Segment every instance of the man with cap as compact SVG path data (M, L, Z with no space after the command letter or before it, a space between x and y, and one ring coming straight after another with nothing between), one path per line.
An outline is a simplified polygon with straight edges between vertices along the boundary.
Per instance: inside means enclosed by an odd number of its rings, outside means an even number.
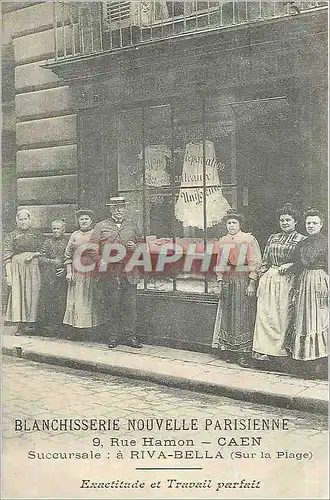
M105 303L106 316L105 321L105 326L108 336L108 348L115 348L118 344L120 340L125 344L135 348L141 348L142 344L136 339L137 307L137 282L136 275L131 275L125 274L123 261L112 265L106 274L100 274L99 279L99 283ZM143 242L144 239L137 225L125 216L127 202L123 196L111 197L109 203L105 204L110 208L110 216L96 225L90 241L99 245L99 256L101 256L105 244L110 244L114 243L124 245L126 249L127 255L132 254L138 244Z

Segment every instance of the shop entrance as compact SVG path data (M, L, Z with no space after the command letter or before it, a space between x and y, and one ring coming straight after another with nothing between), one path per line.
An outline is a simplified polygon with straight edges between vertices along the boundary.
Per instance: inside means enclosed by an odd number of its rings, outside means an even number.
M279 230L276 211L286 202L290 202L299 208L302 203L303 192L301 166L301 150L296 130L293 124L293 117L288 100L284 97L256 100L245 105L241 104L236 105L237 125L237 167L240 174L240 198L242 209L247 217L247 225L246 229L254 234L263 249L270 234ZM244 120L246 112L249 111L249 119Z
M204 144L213 147L219 174L216 180L221 182L223 195L231 205L237 205L247 217L246 230L251 231L263 247L269 235L278 229L276 210L285 202L292 202L299 208L302 202L304 179L301 170L302 150L298 133L293 124L294 120L287 97L280 96L248 101L234 101L233 97L219 101L213 97L208 99L204 110L193 101L177 104L138 106L109 113L100 113L96 110L80 116L80 173L80 204L92 206L99 218L103 217L105 204L111 194L121 193L129 200L132 214L146 233L160 237L203 237L203 230L195 228L192 236L177 218L176 205L180 195L188 197L191 192L196 192L195 183L201 190L202 181L189 184L183 170L184 158L188 158L187 144ZM207 238L218 237L222 229L218 224L207 229ZM207 154L206 147L200 146L200 156ZM205 217L209 217L209 209L213 205L208 203Z

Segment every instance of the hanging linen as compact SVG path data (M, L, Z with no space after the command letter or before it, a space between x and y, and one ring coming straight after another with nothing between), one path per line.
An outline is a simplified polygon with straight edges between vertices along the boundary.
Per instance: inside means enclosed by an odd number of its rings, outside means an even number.
M166 170L167 163L171 157L171 151L169 147L161 144L162 145L150 145L145 147L145 182L147 186L157 187L166 186L170 185L170 178L169 174ZM142 150L138 158L142 160Z
M167 6L167 2L164 0L142 0L139 2L132 2L133 6L139 9L140 19L140 26L150 26L160 21L164 21L168 19L169 15Z
M186 16L189 16L197 13L198 9L197 2L192 0L190 1L185 1L184 4L184 12Z
M177 219L183 223L183 227L196 227L200 229L204 229L203 190L203 142L191 143L186 145L184 157L179 196L175 206L175 214ZM220 222L228 209L230 205L222 193L216 159L214 143L211 141L205 141L205 161L206 183L206 227L212 227Z

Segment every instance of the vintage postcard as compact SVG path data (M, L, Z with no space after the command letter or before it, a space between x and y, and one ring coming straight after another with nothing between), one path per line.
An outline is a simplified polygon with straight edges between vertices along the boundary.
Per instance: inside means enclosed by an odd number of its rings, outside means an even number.
M193 1L139 0L59 1L17 1L1 1L2 39L2 388L2 499L270 499L328 499L328 183L327 149L328 67L328 1Z

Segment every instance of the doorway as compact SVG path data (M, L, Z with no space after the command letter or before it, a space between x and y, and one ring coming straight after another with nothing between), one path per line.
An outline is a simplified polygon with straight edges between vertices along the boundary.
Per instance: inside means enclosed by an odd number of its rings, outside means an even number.
M293 119L287 99L282 97L278 99L274 98L257 101L258 105L256 110L250 114L251 118L247 124L239 120L237 130L237 163L240 174L241 194L240 198L244 213L247 215L246 230L253 233L263 249L270 234L279 231L277 211L284 203L290 202L299 209L302 205L303 191L302 186L303 178L301 173L300 161L301 155L298 138L292 123ZM265 101L264 109L260 108L260 101Z

